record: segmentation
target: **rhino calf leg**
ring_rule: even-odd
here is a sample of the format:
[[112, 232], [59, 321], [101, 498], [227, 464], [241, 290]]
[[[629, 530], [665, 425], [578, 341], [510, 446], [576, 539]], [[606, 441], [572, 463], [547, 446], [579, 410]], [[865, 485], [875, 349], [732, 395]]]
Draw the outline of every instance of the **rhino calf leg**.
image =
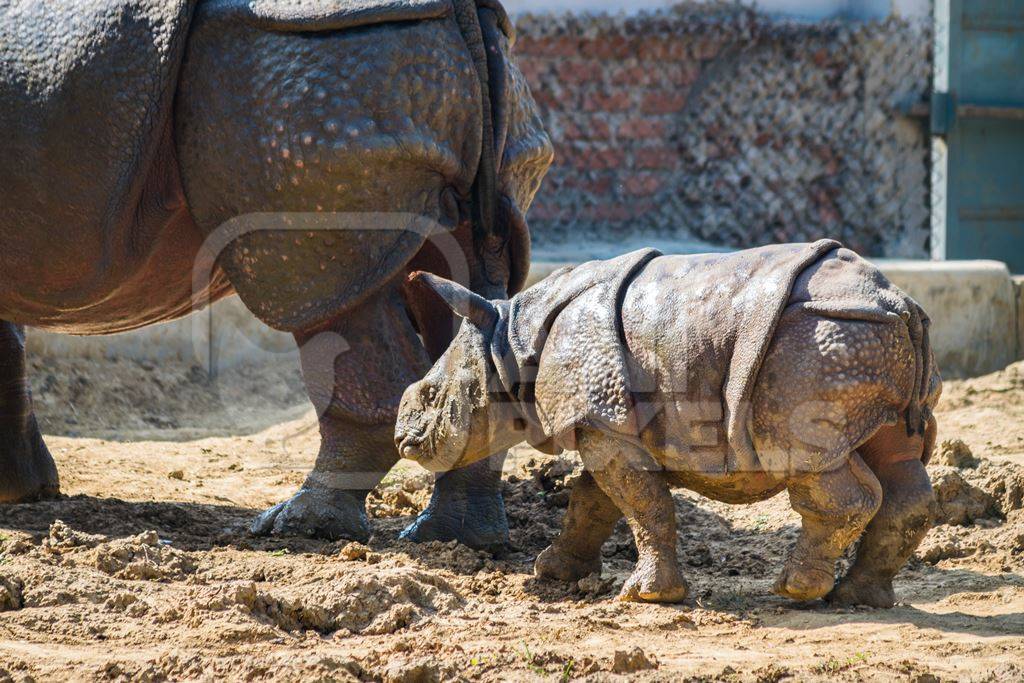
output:
[[[922, 443], [929, 437], [907, 436], [904, 425], [886, 429], [860, 450], [881, 484], [883, 493], [882, 505], [862, 536], [854, 564], [828, 597], [831, 603], [846, 605], [859, 604], [882, 608], [892, 607], [895, 603], [893, 578], [911, 556], [930, 528], [934, 516], [935, 498], [922, 458]], [[928, 430], [935, 430], [933, 422]]]
[[32, 410], [32, 402], [27, 377], [23, 328], [0, 320], [0, 502], [6, 503], [23, 502], [56, 496], [60, 490], [56, 465], [43, 440]]
[[820, 473], [800, 475], [789, 480], [787, 484], [792, 508], [802, 517], [802, 531], [775, 585], [775, 591], [782, 596], [797, 600], [811, 600], [825, 597], [835, 585], [835, 563], [851, 543], [859, 537], [878, 509], [882, 499], [882, 489], [877, 478], [855, 452], [837, 468]]
[[615, 525], [622, 516], [621, 510], [601, 489], [590, 472], [584, 472], [575, 483], [571, 492], [568, 510], [563, 521], [563, 529], [553, 543], [538, 556], [535, 565], [535, 573], [538, 577], [570, 582], [601, 572], [601, 547], [611, 534]]
[[580, 436], [579, 449], [584, 465], [601, 489], [626, 518], [633, 532], [638, 552], [636, 567], [621, 589], [619, 599], [625, 601], [673, 603], [682, 601], [688, 593], [688, 587], [682, 575], [676, 554], [677, 537], [674, 506], [668, 481], [660, 465], [645, 451], [633, 445], [598, 434], [584, 434]]

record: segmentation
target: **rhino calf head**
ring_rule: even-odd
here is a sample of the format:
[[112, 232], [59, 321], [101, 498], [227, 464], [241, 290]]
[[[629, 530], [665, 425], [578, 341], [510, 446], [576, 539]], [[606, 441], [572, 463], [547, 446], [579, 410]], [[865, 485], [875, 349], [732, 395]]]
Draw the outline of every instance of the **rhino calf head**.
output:
[[416, 293], [439, 298], [464, 320], [456, 337], [423, 379], [408, 387], [401, 400], [395, 429], [395, 442], [401, 457], [415, 461], [430, 471], [441, 472], [469, 465], [522, 440], [521, 420], [517, 420], [514, 409], [500, 390], [491, 356], [491, 343], [500, 315], [494, 304], [460, 285], [431, 274], [422, 272], [411, 275], [410, 284]]

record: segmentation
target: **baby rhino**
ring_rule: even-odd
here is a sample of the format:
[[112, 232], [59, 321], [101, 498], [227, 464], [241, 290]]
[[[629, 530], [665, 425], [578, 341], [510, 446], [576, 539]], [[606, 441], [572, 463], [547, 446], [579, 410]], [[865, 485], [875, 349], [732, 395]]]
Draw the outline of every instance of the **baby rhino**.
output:
[[[934, 497], [925, 468], [935, 443], [936, 426], [932, 411], [942, 389], [929, 344], [927, 315], [873, 266], [832, 240], [813, 243], [772, 246], [730, 254], [664, 256], [650, 249], [561, 270], [509, 301], [488, 301], [453, 283], [428, 274], [414, 274], [409, 282], [412, 296], [438, 296], [465, 320], [455, 340], [426, 377], [404, 392], [395, 438], [401, 454], [436, 472], [464, 466], [524, 440], [543, 451], [577, 450], [586, 469], [573, 488], [562, 532], [536, 560], [536, 575], [570, 582], [601, 570], [601, 547], [623, 514], [633, 530], [639, 555], [635, 570], [622, 589], [621, 600], [680, 602], [688, 593], [676, 554], [676, 519], [670, 488], [679, 486], [726, 503], [753, 503], [787, 490], [793, 508], [802, 517], [802, 530], [774, 587], [779, 594], [794, 599], [888, 607], [894, 605], [893, 578], [930, 527]], [[836, 585], [835, 562], [856, 539], [861, 539], [853, 566]]]

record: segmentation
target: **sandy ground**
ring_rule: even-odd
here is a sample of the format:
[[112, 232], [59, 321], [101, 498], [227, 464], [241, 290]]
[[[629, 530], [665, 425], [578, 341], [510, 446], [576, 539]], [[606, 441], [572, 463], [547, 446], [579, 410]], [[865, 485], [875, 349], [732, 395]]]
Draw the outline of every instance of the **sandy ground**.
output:
[[795, 536], [797, 519], [783, 495], [756, 506], [726, 506], [678, 492], [679, 552], [694, 591], [688, 604], [673, 607], [624, 604], [612, 601], [636, 554], [624, 524], [605, 547], [605, 577], [570, 586], [535, 581], [531, 561], [557, 531], [576, 463], [520, 449], [507, 465], [506, 494], [515, 550], [499, 560], [456, 545], [412, 545], [396, 540], [399, 531], [428, 498], [430, 478], [411, 464], [400, 464], [370, 500], [376, 532], [367, 548], [338, 543], [251, 538], [245, 530], [254, 513], [291, 495], [312, 463], [318, 437], [294, 367], [237, 369], [210, 385], [199, 368], [120, 363], [36, 361], [33, 378], [41, 419], [61, 471], [65, 499], [0, 509], [0, 680], [332, 680], [353, 678], [392, 681], [614, 678], [627, 676], [653, 680], [1022, 680], [1024, 670], [1024, 364], [976, 381], [949, 383], [939, 420], [946, 445], [931, 470], [942, 501], [942, 519], [896, 582], [901, 604], [893, 610], [833, 609], [821, 604], [793, 604], [770, 594], [770, 584]]

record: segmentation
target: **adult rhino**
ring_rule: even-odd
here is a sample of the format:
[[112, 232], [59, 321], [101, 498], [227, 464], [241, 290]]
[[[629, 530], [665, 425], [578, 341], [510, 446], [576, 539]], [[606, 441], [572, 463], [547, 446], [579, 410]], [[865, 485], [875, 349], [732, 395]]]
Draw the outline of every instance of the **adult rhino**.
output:
[[[498, 299], [521, 288], [529, 261], [529, 235], [523, 217], [553, 156], [528, 88], [510, 56], [514, 34], [497, 0], [85, 0], [73, 3], [15, 0], [0, 3], [0, 342], [0, 502], [20, 502], [58, 494], [58, 474], [33, 417], [25, 369], [23, 325], [76, 334], [111, 334], [173, 319], [234, 292], [264, 323], [292, 333], [300, 346], [307, 388], [320, 411], [322, 444], [314, 469], [297, 495], [257, 518], [254, 532], [366, 539], [365, 497], [398, 459], [392, 436], [397, 405], [405, 387], [421, 376], [452, 336], [448, 319], [402, 293], [409, 270], [458, 271], [479, 294]], [[415, 540], [455, 538], [478, 547], [506, 541], [507, 527], [499, 490], [500, 468], [491, 463], [439, 478], [430, 507], [406, 533]], [[438, 225], [460, 258], [440, 248], [424, 225]], [[324, 217], [345, 215], [336, 225]]]

